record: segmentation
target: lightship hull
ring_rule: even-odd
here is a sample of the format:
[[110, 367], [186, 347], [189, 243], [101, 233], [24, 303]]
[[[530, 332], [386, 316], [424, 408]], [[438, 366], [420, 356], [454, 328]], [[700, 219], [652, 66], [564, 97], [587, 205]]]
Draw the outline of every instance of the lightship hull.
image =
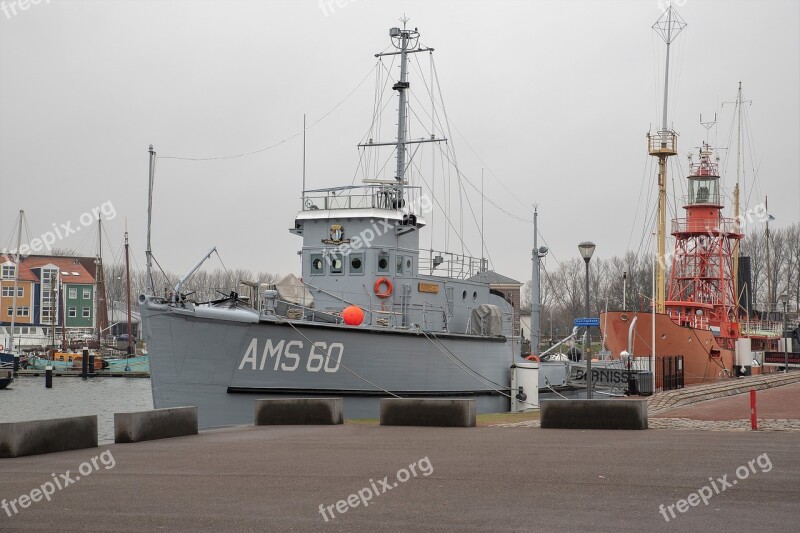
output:
[[[655, 318], [655, 356], [684, 356], [684, 381], [686, 385], [716, 381], [734, 376], [735, 352], [721, 346], [710, 330], [691, 328], [675, 324], [668, 315], [656, 313]], [[610, 311], [601, 314], [600, 323], [606, 346], [616, 359], [622, 351], [628, 351], [629, 328], [634, 318], [638, 317], [634, 328], [632, 354], [636, 357], [646, 357], [652, 353], [652, 327], [653, 315], [648, 312]]]
[[[385, 390], [404, 397], [477, 397], [477, 412], [504, 412], [510, 409], [509, 390], [513, 343], [505, 337], [483, 337], [423, 332], [373, 327], [358, 327], [287, 320], [246, 311], [172, 306], [149, 297], [141, 305], [145, 339], [148, 347], [154, 407], [197, 406], [200, 427], [253, 423], [255, 399], [279, 397], [344, 397], [345, 418], [378, 418], [380, 398], [390, 396]], [[213, 319], [198, 315], [207, 315], [209, 310], [215, 312]]]

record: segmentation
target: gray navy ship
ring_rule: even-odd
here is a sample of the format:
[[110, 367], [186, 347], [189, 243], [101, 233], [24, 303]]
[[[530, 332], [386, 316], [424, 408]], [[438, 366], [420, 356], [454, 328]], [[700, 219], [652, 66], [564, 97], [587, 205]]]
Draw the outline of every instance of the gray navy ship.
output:
[[[409, 185], [406, 175], [415, 145], [445, 141], [444, 136], [408, 139], [409, 55], [433, 50], [420, 45], [418, 30], [393, 27], [389, 33], [394, 47], [379, 56], [392, 55], [399, 59], [400, 78], [391, 88], [398, 96], [397, 138], [388, 142], [366, 141], [362, 148], [394, 147], [397, 167], [392, 180], [368, 179], [361, 185], [302, 191], [302, 206], [290, 231], [302, 238], [302, 278], [290, 276], [273, 286], [254, 285], [248, 299], [236, 292], [213, 302], [194, 302], [182, 292], [184, 280], [201, 266], [202, 260], [168, 294], [156, 295], [152, 285], [150, 235], [148, 226], [148, 292], [140, 297], [143, 330], [150, 357], [152, 390], [155, 408], [197, 405], [201, 428], [253, 422], [253, 399], [283, 397], [343, 397], [346, 418], [378, 417], [380, 397], [475, 397], [478, 412], [506, 412], [510, 406], [510, 367], [520, 356], [520, 338], [514, 334], [512, 304], [489, 285], [493, 276], [484, 259], [420, 249], [420, 231], [426, 226], [423, 188]], [[150, 219], [156, 153], [150, 146]]]

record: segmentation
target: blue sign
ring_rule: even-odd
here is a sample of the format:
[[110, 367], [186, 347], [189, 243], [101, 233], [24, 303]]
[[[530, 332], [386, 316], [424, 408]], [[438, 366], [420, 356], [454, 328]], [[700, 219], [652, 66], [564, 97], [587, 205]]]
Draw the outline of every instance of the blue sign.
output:
[[599, 318], [576, 318], [574, 321], [574, 326], [579, 327], [584, 327], [599, 326]]

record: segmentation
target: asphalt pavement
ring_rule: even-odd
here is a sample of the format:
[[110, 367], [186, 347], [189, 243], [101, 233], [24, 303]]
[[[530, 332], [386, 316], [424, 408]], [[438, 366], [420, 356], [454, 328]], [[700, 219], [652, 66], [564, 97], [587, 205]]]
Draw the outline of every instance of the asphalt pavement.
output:
[[687, 430], [604, 431], [488, 427], [468, 428], [408, 428], [349, 424], [338, 426], [237, 427], [203, 431], [196, 436], [0, 460], [0, 505], [0, 530], [96, 531], [612, 531], [796, 531], [800, 512], [800, 432], [738, 432]]

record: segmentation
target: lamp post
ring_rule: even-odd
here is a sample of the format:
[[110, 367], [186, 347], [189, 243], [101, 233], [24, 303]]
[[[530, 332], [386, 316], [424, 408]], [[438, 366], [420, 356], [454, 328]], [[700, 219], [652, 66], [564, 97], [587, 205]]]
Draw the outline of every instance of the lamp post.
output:
[[784, 356], [785, 364], [784, 373], [788, 373], [788, 338], [786, 337], [787, 325], [787, 308], [789, 297], [788, 293], [784, 293], [780, 295], [779, 299], [783, 306], [783, 332], [782, 336], [784, 347]]
[[[585, 290], [585, 317], [589, 318], [590, 311], [589, 294], [589, 266], [590, 260], [594, 252], [596, 245], [590, 241], [584, 241], [578, 245], [579, 251], [585, 262], [586, 267]], [[592, 379], [591, 356], [590, 352], [591, 342], [589, 334], [589, 326], [586, 326], [586, 330], [584, 336], [585, 342], [584, 356], [586, 360], [587, 368], [587, 399], [592, 399]]]

